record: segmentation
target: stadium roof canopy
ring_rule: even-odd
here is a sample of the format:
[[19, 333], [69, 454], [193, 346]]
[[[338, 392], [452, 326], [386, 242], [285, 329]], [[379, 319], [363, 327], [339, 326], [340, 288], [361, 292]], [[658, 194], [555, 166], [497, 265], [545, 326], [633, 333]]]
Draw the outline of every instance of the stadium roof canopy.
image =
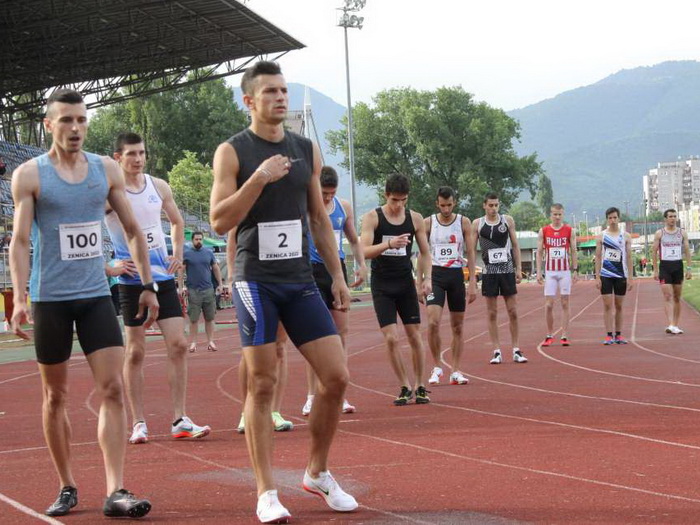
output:
[[[237, 1], [225, 0], [23, 0], [0, 2], [0, 109], [4, 128], [9, 122], [36, 121], [40, 116], [48, 94], [53, 87], [70, 86], [91, 97], [88, 106], [95, 107], [184, 85], [238, 73], [252, 61], [264, 58], [273, 60], [291, 50], [301, 49], [304, 45]], [[187, 79], [187, 73], [194, 70], [194, 78]]]

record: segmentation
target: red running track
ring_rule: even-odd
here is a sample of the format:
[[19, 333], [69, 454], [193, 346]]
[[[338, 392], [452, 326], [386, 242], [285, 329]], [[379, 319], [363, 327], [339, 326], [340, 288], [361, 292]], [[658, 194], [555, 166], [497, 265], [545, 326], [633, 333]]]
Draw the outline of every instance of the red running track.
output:
[[[341, 515], [328, 510], [321, 500], [303, 492], [300, 487], [308, 446], [307, 420], [299, 414], [305, 397], [304, 363], [296, 351], [290, 349], [290, 377], [283, 413], [297, 425], [292, 432], [276, 434], [275, 468], [282, 501], [292, 512], [295, 522], [320, 523], [700, 523], [700, 472], [696, 463], [700, 450], [700, 354], [700, 316], [684, 304], [681, 336], [666, 335], [660, 291], [654, 282], [642, 281], [626, 299], [624, 332], [631, 344], [602, 347], [602, 303], [592, 282], [577, 283], [572, 298], [572, 347], [537, 348], [544, 334], [542, 289], [534, 284], [520, 286], [521, 345], [530, 362], [522, 366], [509, 360], [498, 366], [488, 364], [491, 349], [486, 332], [485, 303], [481, 298], [468, 307], [464, 338], [467, 342], [463, 368], [472, 380], [468, 386], [433, 386], [430, 405], [395, 407], [390, 403], [399, 390], [391, 373], [371, 305], [353, 305], [349, 343], [352, 382], [347, 397], [359, 408], [356, 414], [343, 416], [332, 453], [332, 472], [362, 505], [356, 513]], [[218, 332], [220, 352], [191, 354], [188, 411], [195, 421], [212, 425], [214, 433], [203, 441], [173, 441], [169, 435], [170, 416], [162, 341], [150, 342], [146, 368], [148, 422], [153, 437], [151, 443], [127, 448], [127, 488], [152, 500], [154, 510], [142, 521], [181, 524], [197, 522], [256, 523], [254, 486], [243, 437], [235, 433], [241, 408], [236, 375], [240, 350], [238, 335], [229, 328]], [[60, 522], [40, 515], [57, 494], [57, 482], [41, 432], [40, 383], [33, 362], [0, 365], [0, 465], [0, 504], [4, 523]], [[87, 364], [80, 355], [71, 361], [70, 415], [74, 434], [73, 461], [80, 492], [80, 505], [60, 523], [93, 523], [102, 519], [103, 466], [96, 438], [96, 401]], [[448, 326], [444, 315], [443, 343], [449, 343]], [[510, 341], [504, 324], [501, 338]]]

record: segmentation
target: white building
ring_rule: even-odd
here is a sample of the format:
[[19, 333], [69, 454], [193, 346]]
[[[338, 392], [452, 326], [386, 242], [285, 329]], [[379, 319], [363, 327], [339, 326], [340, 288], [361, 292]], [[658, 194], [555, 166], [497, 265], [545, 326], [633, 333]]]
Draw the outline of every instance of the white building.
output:
[[644, 195], [648, 213], [655, 211], [663, 211], [670, 208], [679, 210], [684, 206], [689, 206], [693, 203], [700, 203], [700, 157], [694, 156], [684, 160], [679, 160], [671, 162], [659, 162], [656, 168], [650, 169], [643, 179]]

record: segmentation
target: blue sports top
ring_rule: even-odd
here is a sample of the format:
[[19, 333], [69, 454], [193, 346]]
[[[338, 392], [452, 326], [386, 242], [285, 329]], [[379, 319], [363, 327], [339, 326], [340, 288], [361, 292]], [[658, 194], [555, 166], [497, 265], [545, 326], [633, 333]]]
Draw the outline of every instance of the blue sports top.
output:
[[34, 249], [30, 282], [30, 297], [33, 302], [50, 302], [76, 300], [110, 295], [104, 264], [102, 245], [102, 223], [105, 213], [105, 204], [109, 189], [102, 159], [97, 155], [84, 152], [88, 165], [88, 173], [84, 180], [78, 183], [69, 183], [60, 177], [47, 153], [36, 158], [39, 176], [39, 194], [35, 202], [35, 210], [31, 234], [31, 240]]
[[[333, 210], [329, 214], [329, 218], [331, 222], [336, 241], [338, 245], [338, 253], [341, 260], [344, 260], [345, 256], [342, 246], [344, 227], [347, 219], [347, 215], [340, 201], [337, 197], [333, 197]], [[311, 262], [323, 264], [324, 262], [317, 249], [309, 232], [308, 238], [309, 240], [309, 253]]]
[[[125, 191], [129, 200], [135, 217], [142, 230], [148, 246], [150, 263], [153, 280], [157, 282], [161, 282], [174, 279], [174, 275], [168, 273], [168, 257], [164, 234], [161, 221], [161, 214], [163, 201], [150, 175], [145, 174], [145, 181], [144, 188], [138, 192]], [[115, 212], [107, 213], [105, 220], [114, 248], [116, 259], [132, 259], [129, 248], [122, 226]], [[133, 277], [126, 274], [119, 276], [119, 283], [126, 285], [139, 285], [143, 283], [136, 272]]]
[[625, 236], [622, 231], [615, 237], [608, 234], [607, 230], [603, 233], [602, 244], [602, 261], [600, 273], [601, 277], [618, 278], [627, 278], [626, 248], [625, 247]]

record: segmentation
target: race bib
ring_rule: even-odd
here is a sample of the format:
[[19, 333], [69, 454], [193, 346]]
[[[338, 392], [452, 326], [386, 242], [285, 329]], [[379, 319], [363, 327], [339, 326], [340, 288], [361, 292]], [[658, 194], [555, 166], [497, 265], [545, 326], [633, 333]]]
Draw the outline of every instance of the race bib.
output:
[[488, 255], [489, 263], [492, 264], [504, 263], [508, 261], [508, 255], [509, 249], [505, 248], [496, 248], [488, 250]]
[[[399, 248], [393, 248], [385, 250], [381, 255], [388, 256], [406, 256], [406, 246]], [[391, 240], [395, 238], [395, 236], [384, 235], [382, 238], [382, 243], [387, 243]]]
[[612, 262], [621, 262], [622, 258], [622, 252], [619, 250], [611, 248], [604, 248], [603, 259]]
[[674, 261], [681, 260], [682, 256], [682, 247], [679, 245], [667, 246], [661, 245], [661, 259], [667, 261]]
[[301, 222], [298, 218], [297, 220], [258, 223], [259, 260], [265, 261], [298, 258], [302, 257], [302, 229]]
[[433, 252], [433, 256], [435, 260], [438, 264], [446, 264], [452, 261], [459, 259], [460, 256], [459, 251], [459, 247], [457, 243], [447, 243], [445, 244], [435, 244]]
[[148, 246], [148, 250], [157, 250], [163, 248], [163, 237], [161, 231], [161, 224], [156, 224], [151, 226], [147, 227], [142, 230]]
[[550, 247], [549, 250], [549, 256], [550, 260], [560, 260], [565, 258], [566, 256], [566, 249], [562, 247]]
[[100, 220], [94, 222], [63, 224], [59, 224], [59, 233], [61, 260], [66, 261], [73, 260], [88, 259], [102, 256], [102, 233]]

